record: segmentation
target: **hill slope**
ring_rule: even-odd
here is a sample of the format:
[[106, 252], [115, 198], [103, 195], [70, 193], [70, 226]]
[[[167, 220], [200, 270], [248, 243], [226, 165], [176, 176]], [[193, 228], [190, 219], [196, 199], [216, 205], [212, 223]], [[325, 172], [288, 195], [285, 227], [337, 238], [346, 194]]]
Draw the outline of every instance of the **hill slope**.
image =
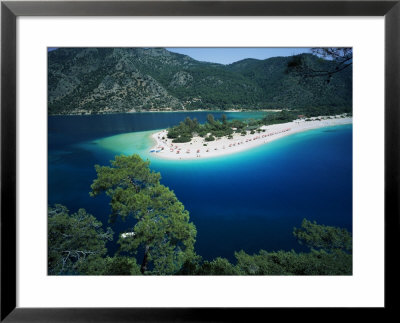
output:
[[[349, 68], [333, 76], [329, 85], [320, 78], [312, 78], [305, 81], [296, 76], [288, 74], [286, 70], [290, 57], [276, 57], [264, 60], [247, 59], [228, 65], [224, 65], [197, 61], [187, 56], [171, 52], [161, 48], [62, 48], [48, 53], [48, 114], [74, 114], [127, 112], [147, 110], [218, 109], [240, 108], [247, 109], [283, 108], [324, 107], [351, 108], [352, 100], [352, 70]], [[304, 54], [316, 66], [323, 69], [333, 62], [320, 59], [314, 55]]]

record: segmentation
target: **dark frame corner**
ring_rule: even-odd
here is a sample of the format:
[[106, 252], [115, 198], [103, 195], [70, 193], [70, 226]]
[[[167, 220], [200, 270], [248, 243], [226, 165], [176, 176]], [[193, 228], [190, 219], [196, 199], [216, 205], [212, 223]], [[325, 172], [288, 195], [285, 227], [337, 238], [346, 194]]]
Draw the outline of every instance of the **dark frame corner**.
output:
[[146, 321], [150, 322], [189, 321], [237, 321], [241, 315], [246, 315], [245, 321], [249, 321], [250, 317], [266, 309], [156, 309], [133, 308], [129, 309], [29, 309], [16, 307], [16, 152], [16, 17], [21, 16], [385, 16], [385, 206], [385, 310], [394, 310], [396, 305], [395, 292], [399, 282], [397, 268], [394, 264], [398, 250], [400, 228], [399, 209], [399, 179], [400, 146], [399, 142], [400, 106], [400, 0], [367, 0], [345, 1], [328, 0], [306, 1], [297, 0], [281, 1], [272, 0], [252, 1], [194, 1], [85, 1], [72, 2], [64, 1], [5, 1], [1, 3], [1, 286], [1, 321], [12, 322], [84, 322], [88, 321], [109, 322]]

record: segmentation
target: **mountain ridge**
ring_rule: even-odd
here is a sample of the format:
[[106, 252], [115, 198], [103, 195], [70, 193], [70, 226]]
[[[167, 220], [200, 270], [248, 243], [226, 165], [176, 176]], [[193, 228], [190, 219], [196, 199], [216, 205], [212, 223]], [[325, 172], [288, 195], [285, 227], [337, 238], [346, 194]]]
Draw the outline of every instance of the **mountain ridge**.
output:
[[[314, 78], [306, 81], [287, 72], [287, 66], [291, 57], [274, 57], [263, 60], [248, 58], [227, 65], [198, 61], [186, 55], [171, 52], [163, 48], [61, 48], [48, 52], [48, 115], [65, 114], [91, 114], [120, 113], [158, 110], [163, 111], [205, 109], [292, 109], [308, 107], [331, 107], [339, 109], [351, 109], [352, 99], [352, 72], [351, 67], [334, 75], [329, 84], [324, 84], [323, 78]], [[333, 63], [310, 54], [300, 54], [317, 67], [324, 68]]]

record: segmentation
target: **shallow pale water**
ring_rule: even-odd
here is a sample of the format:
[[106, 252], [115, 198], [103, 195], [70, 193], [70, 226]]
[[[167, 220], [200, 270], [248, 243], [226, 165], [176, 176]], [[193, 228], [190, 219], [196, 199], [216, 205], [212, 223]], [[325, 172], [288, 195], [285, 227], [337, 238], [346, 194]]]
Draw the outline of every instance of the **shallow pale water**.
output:
[[[179, 199], [190, 212], [190, 216], [198, 231], [196, 251], [207, 260], [220, 256], [233, 260], [234, 251], [244, 250], [251, 254], [261, 249], [270, 250], [303, 250], [292, 236], [293, 226], [300, 226], [303, 217], [323, 224], [340, 226], [352, 230], [352, 126], [348, 125], [317, 129], [292, 135], [240, 153], [215, 158], [171, 161], [156, 158], [148, 152], [152, 142], [149, 136], [152, 131], [178, 123], [186, 117], [185, 113], [156, 113], [145, 115], [121, 115], [86, 117], [49, 117], [49, 203], [64, 203], [72, 212], [82, 206], [106, 224], [109, 210], [107, 197], [89, 198], [90, 185], [95, 177], [94, 164], [106, 165], [117, 154], [128, 154], [137, 153], [151, 161], [151, 168], [162, 173], [162, 183], [174, 191]], [[118, 223], [113, 226], [116, 232], [126, 228], [127, 223]], [[207, 113], [196, 112], [196, 117], [201, 121], [205, 120]], [[235, 112], [234, 118], [249, 118]], [[111, 245], [111, 250], [115, 250], [115, 246]]]

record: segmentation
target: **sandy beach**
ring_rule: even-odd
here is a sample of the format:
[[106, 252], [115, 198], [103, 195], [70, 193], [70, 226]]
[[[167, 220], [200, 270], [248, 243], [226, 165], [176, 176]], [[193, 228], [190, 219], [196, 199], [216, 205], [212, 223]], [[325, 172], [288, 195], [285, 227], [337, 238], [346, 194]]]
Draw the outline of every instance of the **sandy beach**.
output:
[[216, 157], [236, 153], [262, 145], [267, 144], [277, 139], [296, 133], [318, 128], [348, 124], [352, 124], [352, 117], [344, 117], [339, 116], [327, 117], [322, 116], [311, 118], [311, 122], [304, 119], [299, 119], [291, 122], [260, 127], [263, 131], [252, 134], [248, 130], [246, 135], [234, 134], [232, 140], [226, 137], [218, 138], [214, 141], [207, 142], [203, 137], [193, 137], [192, 142], [182, 143], [172, 143], [172, 139], [167, 139], [167, 130], [159, 131], [151, 135], [156, 144], [148, 150], [155, 156], [161, 158], [176, 160], [183, 160]]

